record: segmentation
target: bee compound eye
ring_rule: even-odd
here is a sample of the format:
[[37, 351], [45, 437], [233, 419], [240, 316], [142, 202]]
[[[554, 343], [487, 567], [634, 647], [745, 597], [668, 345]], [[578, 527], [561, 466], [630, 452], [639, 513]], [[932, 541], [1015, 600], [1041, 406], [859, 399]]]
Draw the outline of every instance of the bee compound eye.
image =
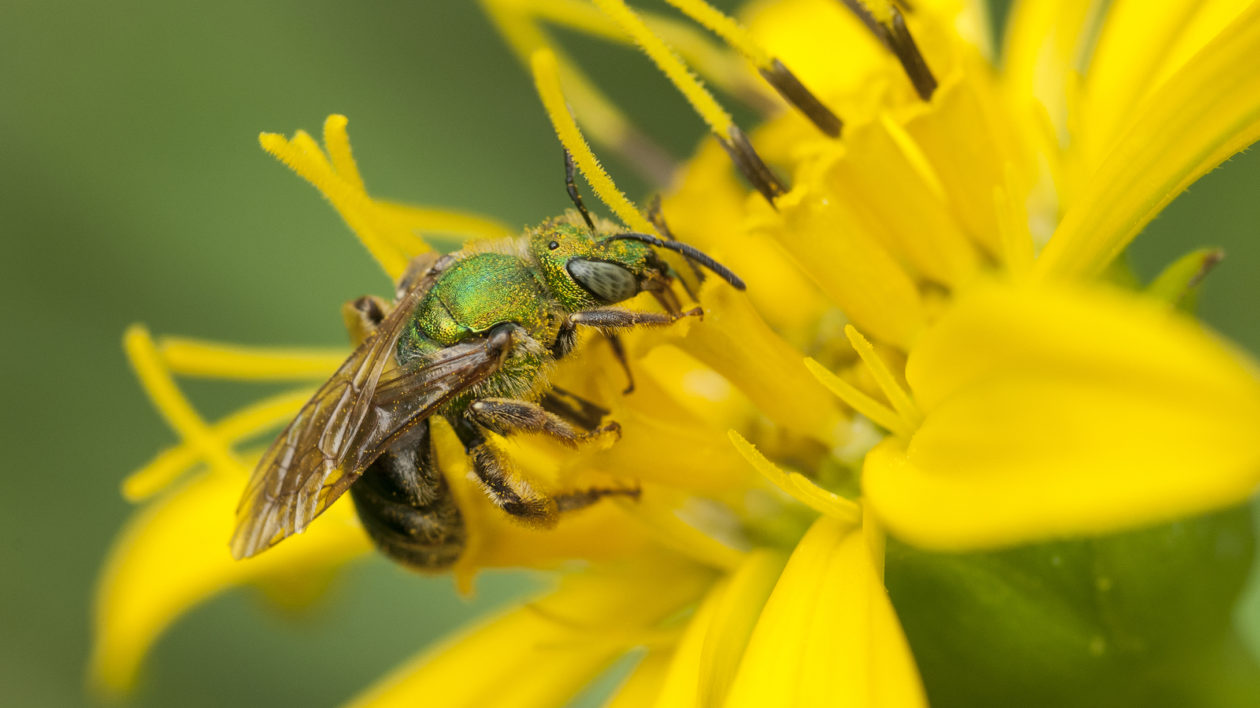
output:
[[568, 264], [568, 272], [574, 280], [597, 297], [608, 303], [621, 302], [635, 295], [640, 289], [633, 273], [620, 266], [612, 263], [580, 259], [573, 259]]
[[559, 243], [557, 241], [553, 240], [548, 243], [548, 246], [549, 250], [555, 250], [559, 247]]

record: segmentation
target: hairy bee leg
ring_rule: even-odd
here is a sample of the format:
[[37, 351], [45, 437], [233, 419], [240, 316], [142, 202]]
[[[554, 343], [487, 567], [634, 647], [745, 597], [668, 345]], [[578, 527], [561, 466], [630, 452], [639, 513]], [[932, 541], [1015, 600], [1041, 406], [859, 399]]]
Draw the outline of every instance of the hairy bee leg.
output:
[[554, 525], [558, 511], [556, 502], [549, 497], [535, 491], [524, 481], [514, 480], [497, 452], [490, 446], [481, 430], [471, 421], [463, 417], [447, 417], [458, 437], [464, 445], [473, 465], [474, 472], [483, 485], [492, 502], [505, 512], [531, 524], [544, 527]]
[[676, 316], [667, 314], [629, 311], [616, 309], [597, 309], [578, 312], [569, 316], [569, 321], [575, 325], [584, 326], [591, 326], [604, 329], [625, 328], [640, 326], [658, 326], [670, 324], [686, 316], [702, 316], [703, 312], [700, 308], [693, 308]]
[[623, 395], [627, 395], [631, 393], [635, 390], [635, 383], [633, 373], [629, 364], [623, 343], [618, 335], [607, 331], [605, 334], [614, 355], [624, 372], [627, 379], [627, 387], [622, 391]]
[[597, 233], [592, 218], [584, 205], [581, 197], [575, 182], [575, 165], [572, 157], [567, 149], [563, 149], [565, 168], [565, 177], [566, 189], [571, 200], [580, 213], [592, 234]]
[[610, 433], [620, 436], [620, 425], [615, 422], [611, 422], [593, 431], [585, 432], [578, 429], [560, 417], [531, 402], [502, 398], [482, 398], [470, 404], [468, 411], [477, 423], [495, 432], [505, 435], [515, 432], [542, 433], [572, 447], [593, 440]]
[[589, 432], [599, 428], [603, 418], [609, 414], [609, 410], [573, 393], [555, 386], [543, 394], [539, 402], [544, 409], [568, 421]]
[[569, 512], [587, 507], [608, 496], [624, 496], [637, 500], [641, 494], [641, 490], [637, 487], [630, 488], [595, 488], [553, 495], [559, 512]]

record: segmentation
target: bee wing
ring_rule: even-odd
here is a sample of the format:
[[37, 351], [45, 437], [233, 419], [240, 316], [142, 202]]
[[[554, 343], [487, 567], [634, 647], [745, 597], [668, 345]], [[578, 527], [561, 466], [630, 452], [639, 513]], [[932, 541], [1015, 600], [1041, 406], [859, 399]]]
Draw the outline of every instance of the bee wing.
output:
[[346, 490], [393, 440], [444, 402], [493, 373], [513, 343], [514, 331], [506, 328], [489, 337], [449, 347], [404, 368], [386, 370], [399, 339], [419, 301], [436, 279], [440, 265], [430, 270], [409, 289], [379, 326], [321, 387], [263, 455], [248, 484], [237, 510], [237, 525], [231, 541], [232, 554], [238, 559], [255, 555], [288, 536], [300, 532]]

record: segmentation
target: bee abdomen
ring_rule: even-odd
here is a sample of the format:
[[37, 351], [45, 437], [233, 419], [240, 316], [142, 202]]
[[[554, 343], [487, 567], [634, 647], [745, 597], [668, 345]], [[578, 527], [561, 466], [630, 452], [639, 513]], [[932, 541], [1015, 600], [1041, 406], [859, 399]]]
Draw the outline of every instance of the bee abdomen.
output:
[[362, 525], [377, 547], [388, 556], [406, 565], [422, 570], [438, 570], [452, 565], [461, 554], [466, 542], [466, 533], [462, 517], [444, 478], [434, 464], [426, 422], [419, 425], [418, 436], [379, 457], [349, 489]]

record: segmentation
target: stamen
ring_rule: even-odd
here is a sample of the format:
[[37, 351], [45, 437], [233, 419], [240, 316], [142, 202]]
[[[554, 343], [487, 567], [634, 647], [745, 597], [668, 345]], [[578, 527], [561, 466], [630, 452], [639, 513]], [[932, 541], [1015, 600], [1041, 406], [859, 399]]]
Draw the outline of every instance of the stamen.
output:
[[[374, 198], [373, 203], [379, 213], [397, 228], [389, 232], [403, 234], [446, 234], [466, 238], [481, 238], [490, 239], [511, 237], [517, 235], [518, 231], [509, 228], [497, 220], [475, 213], [456, 210], [417, 206]], [[411, 250], [415, 250], [413, 241]]]
[[805, 358], [805, 365], [820, 383], [838, 397], [847, 405], [873, 422], [899, 437], [907, 438], [914, 432], [894, 411], [875, 399], [869, 396], [827, 369], [812, 358]]
[[898, 59], [921, 99], [930, 100], [938, 85], [907, 27], [901, 12], [890, 0], [841, 0]]
[[737, 451], [760, 473], [778, 488], [807, 506], [821, 513], [844, 522], [856, 525], [862, 521], [862, 515], [860, 505], [853, 501], [823, 488], [797, 472], [785, 472], [768, 459], [753, 445], [734, 430], [728, 430], [728, 436]]
[[573, 157], [577, 165], [597, 196], [628, 226], [635, 231], [656, 234], [655, 229], [636, 207], [617, 187], [594, 154], [568, 109], [560, 83], [555, 55], [550, 49], [542, 49], [533, 54], [531, 61], [536, 87], [546, 111], [563, 146]]
[[[311, 388], [296, 391], [267, 398], [238, 411], [223, 419], [210, 428], [210, 433], [219, 445], [227, 447], [278, 426], [293, 417], [311, 396]], [[186, 442], [166, 449], [148, 464], [125, 478], [122, 485], [122, 494], [131, 503], [142, 501], [162, 491], [199, 460], [198, 452]]]
[[[633, 124], [586, 76], [568, 56], [556, 49], [556, 60], [570, 99], [596, 142], [613, 150], [639, 172], [651, 184], [667, 184], [675, 170], [674, 160], [666, 151], [636, 128]], [[482, 4], [487, 14], [522, 63], [529, 64], [535, 52], [551, 48], [554, 44], [536, 20], [540, 18], [595, 36], [616, 41], [626, 41], [607, 22], [605, 18], [587, 4], [561, 0], [483, 0]]]
[[[278, 134], [262, 133], [259, 137], [261, 146], [293, 171], [316, 187], [332, 204], [384, 270], [395, 280], [404, 272], [410, 256], [403, 252], [373, 225], [368, 215], [372, 202], [365, 192], [334, 170], [312, 138], [303, 131], [298, 131], [291, 141]], [[348, 153], [348, 141], [345, 147]]]
[[365, 186], [352, 153], [346, 128], [348, 123], [347, 117], [339, 114], [331, 114], [325, 120], [323, 133], [324, 143], [333, 167], [337, 174], [351, 186], [360, 191], [366, 191]]
[[347, 118], [332, 114], [324, 123], [325, 149], [321, 149], [314, 139], [303, 131], [298, 131], [291, 140], [277, 134], [262, 133], [259, 140], [264, 149], [318, 189], [330, 202], [389, 276], [396, 281], [405, 270], [412, 257], [432, 249], [419, 235], [437, 233], [490, 238], [510, 236], [513, 232], [495, 220], [469, 213], [414, 206], [373, 199], [367, 193], [353, 156], [346, 130]]
[[846, 325], [845, 333], [850, 342], [895, 410], [911, 429], [917, 428], [924, 418], [909, 393], [902, 388], [883, 360], [876, 352], [868, 340], [851, 325]]
[[741, 129], [732, 123], [729, 128], [728, 139], [718, 138], [719, 142], [731, 157], [736, 167], [772, 206], [776, 198], [786, 193], [787, 189], [783, 184], [768, 168], [754, 149]]
[[[482, 0], [491, 15], [503, 15], [505, 20], [517, 25], [531, 25], [533, 32], [513, 29], [518, 35], [531, 34], [542, 41], [527, 49], [512, 42], [522, 61], [526, 62], [533, 51], [553, 45], [539, 26], [539, 20], [607, 41], [623, 44], [634, 43], [610, 19], [586, 0]], [[755, 87], [748, 81], [746, 72], [738, 60], [688, 23], [645, 10], [641, 16], [657, 35], [666, 40], [700, 74], [723, 90], [750, 101], [756, 102]], [[563, 79], [569, 84], [568, 66], [562, 53], [557, 52]], [[599, 137], [592, 132], [592, 137], [598, 141]]]
[[785, 100], [797, 108], [821, 130], [830, 137], [839, 137], [842, 127], [840, 119], [800, 82], [798, 78], [777, 58], [772, 56], [753, 40], [748, 31], [734, 19], [701, 0], [666, 0], [672, 5], [720, 37], [744, 56]]
[[142, 386], [157, 410], [174, 430], [215, 468], [226, 471], [239, 470], [243, 474], [245, 468], [230, 449], [214, 436], [205, 422], [181, 392], [164, 364], [151, 336], [145, 327], [137, 324], [129, 327], [124, 334], [124, 346], [125, 352]]
[[324, 350], [247, 347], [179, 337], [162, 337], [156, 345], [162, 360], [172, 373], [185, 376], [242, 380], [266, 380], [270, 381], [299, 380], [323, 381], [340, 366], [346, 356], [346, 350]]
[[623, 28], [685, 97], [731, 156], [737, 167], [757, 190], [773, 205], [774, 199], [787, 191], [783, 184], [767, 167], [729, 115], [665, 42], [652, 32], [642, 20], [621, 0], [594, 0], [595, 4]]

